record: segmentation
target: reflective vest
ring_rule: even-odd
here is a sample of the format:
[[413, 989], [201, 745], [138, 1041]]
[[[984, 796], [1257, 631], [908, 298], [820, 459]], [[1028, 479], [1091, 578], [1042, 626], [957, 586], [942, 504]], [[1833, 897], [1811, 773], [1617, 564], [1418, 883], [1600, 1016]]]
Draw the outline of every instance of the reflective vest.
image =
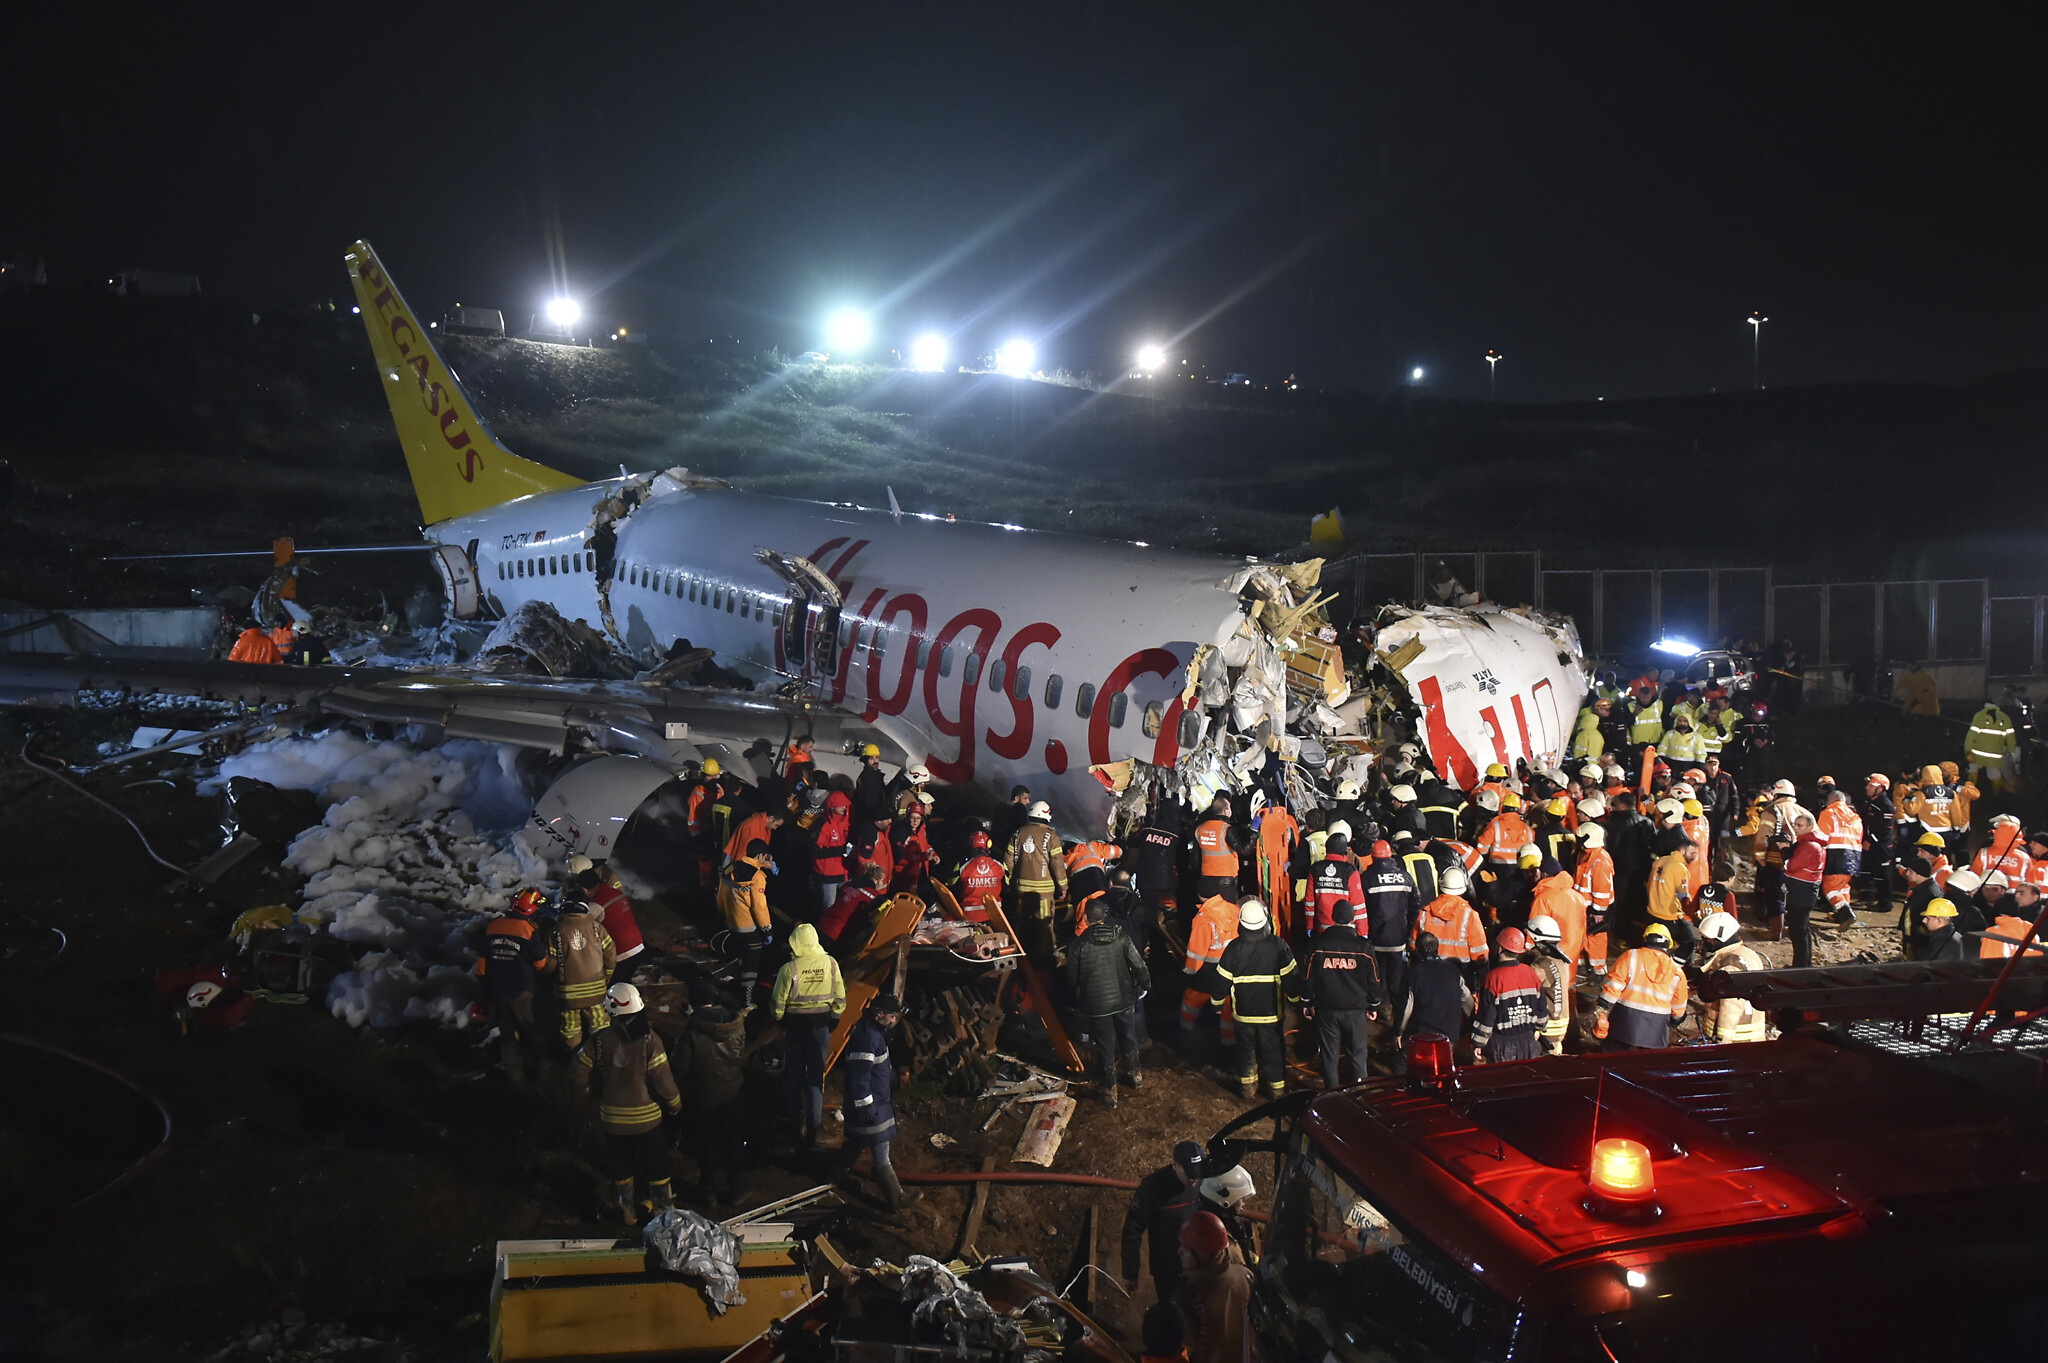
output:
[[[1725, 1044], [1759, 1042], [1767, 1039], [1766, 1016], [1744, 999], [1732, 998], [1718, 1001], [1708, 1007], [1703, 1022], [1702, 1035], [1708, 1039]], [[1723, 971], [1761, 971], [1767, 967], [1760, 955], [1745, 945], [1735, 943], [1722, 948], [1709, 958], [1703, 968], [1705, 974]]]
[[1547, 953], [1534, 960], [1533, 967], [1542, 981], [1542, 1014], [1538, 1034], [1547, 1040], [1561, 1042], [1568, 1032], [1574, 1010], [1573, 997], [1570, 989], [1571, 973], [1565, 961]]
[[1632, 718], [1629, 733], [1630, 744], [1638, 746], [1656, 744], [1663, 736], [1663, 702], [1659, 699], [1637, 709]]
[[1719, 755], [1728, 741], [1728, 733], [1721, 723], [1722, 718], [1733, 712], [1724, 710], [1718, 714], [1709, 711], [1695, 724], [1695, 732], [1698, 736], [1705, 756]]
[[1194, 831], [1194, 840], [1199, 853], [1199, 875], [1206, 877], [1237, 877], [1239, 870], [1238, 856], [1228, 845], [1229, 821], [1219, 817], [1212, 817], [1199, 824]]
[[785, 1016], [812, 1017], [835, 1017], [845, 1010], [846, 993], [838, 962], [824, 952], [810, 924], [802, 924], [792, 934], [791, 944], [796, 953], [778, 972], [773, 993], [773, 1015], [779, 1020]]
[[2018, 826], [2001, 825], [1991, 836], [1985, 847], [1979, 850], [1970, 863], [1972, 870], [1982, 877], [1994, 870], [2002, 871], [2013, 884], [2033, 878], [2034, 863], [2029, 855], [2022, 850], [2023, 836]]
[[1587, 901], [1592, 911], [1603, 912], [1612, 905], [1614, 898], [1614, 866], [1611, 856], [1605, 848], [1585, 848], [1581, 854], [1574, 880], [1574, 887]]
[[1267, 929], [1234, 939], [1220, 956], [1216, 975], [1228, 988], [1236, 1024], [1278, 1023], [1281, 1019], [1282, 980], [1292, 973], [1296, 964], [1286, 943]]
[[[1980, 958], [1995, 959], [2011, 957], [2017, 953], [2019, 942], [2025, 939], [2032, 921], [2009, 915], [1999, 915], [1987, 931], [2009, 941], [1994, 940], [1990, 937], [1980, 938]], [[2028, 948], [2028, 956], [2038, 956], [2048, 949], [2038, 937]]]
[[259, 627], [251, 627], [240, 634], [228, 655], [228, 661], [263, 664], [276, 664], [281, 661], [278, 648], [269, 633]]
[[1341, 903], [1349, 903], [1356, 918], [1365, 915], [1365, 904], [1360, 873], [1357, 867], [1348, 860], [1323, 859], [1311, 868], [1309, 888], [1311, 929], [1318, 932], [1332, 924], [1335, 907]]
[[1628, 1008], [1651, 1014], [1661, 1014], [1673, 1020], [1682, 1017], [1689, 997], [1683, 970], [1666, 951], [1653, 947], [1637, 947], [1625, 952], [1614, 962], [1602, 986], [1602, 1001], [1616, 1008]]
[[1477, 870], [1482, 858], [1496, 868], [1511, 868], [1515, 866], [1520, 848], [1533, 843], [1534, 838], [1528, 824], [1514, 811], [1504, 811], [1493, 818], [1482, 833], [1476, 847], [1472, 849], [1466, 864], [1468, 871]]
[[1485, 959], [1488, 951], [1484, 928], [1478, 915], [1467, 901], [1461, 897], [1444, 894], [1430, 902], [1418, 916], [1410, 932], [1411, 948], [1423, 932], [1430, 932], [1439, 942], [1439, 958], [1466, 962]]
[[1239, 929], [1239, 906], [1221, 895], [1205, 900], [1198, 910], [1190, 931], [1184, 968], [1191, 974], [1219, 960], [1228, 944], [1237, 937]]
[[1560, 948], [1574, 959], [1585, 935], [1587, 900], [1574, 886], [1570, 877], [1561, 872], [1538, 882], [1534, 889], [1529, 917], [1549, 916], [1560, 925]]
[[1674, 765], [1702, 762], [1705, 756], [1705, 747], [1697, 731], [1673, 728], [1664, 733], [1658, 742], [1659, 753]]
[[1399, 860], [1417, 887], [1418, 902], [1426, 904], [1439, 896], [1437, 861], [1429, 852], [1418, 850], [1400, 854]]
[[2015, 728], [2011, 720], [2002, 709], [1994, 704], [1986, 704], [1972, 719], [1965, 745], [1965, 758], [1969, 765], [1986, 766], [2001, 762], [2016, 746]]
[[1679, 821], [1680, 830], [1700, 849], [1700, 856], [1690, 865], [1688, 879], [1688, 897], [1693, 896], [1707, 883], [1712, 854], [1711, 827], [1709, 821], [1703, 816], [1685, 817]]
[[1066, 854], [1066, 865], [1070, 879], [1079, 872], [1090, 869], [1102, 869], [1122, 855], [1122, 850], [1115, 843], [1092, 841], [1075, 844]]

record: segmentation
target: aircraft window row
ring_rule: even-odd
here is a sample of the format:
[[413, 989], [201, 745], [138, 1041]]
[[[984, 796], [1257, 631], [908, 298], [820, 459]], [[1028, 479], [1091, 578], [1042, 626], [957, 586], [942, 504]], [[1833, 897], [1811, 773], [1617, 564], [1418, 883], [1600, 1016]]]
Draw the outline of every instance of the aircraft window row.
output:
[[706, 582], [687, 574], [653, 569], [645, 565], [621, 562], [613, 575], [616, 581], [645, 589], [651, 592], [673, 597], [747, 619], [766, 621], [779, 614], [780, 601], [720, 583]]
[[563, 555], [527, 556], [496, 562], [497, 580], [578, 573], [584, 570], [584, 555], [580, 552]]

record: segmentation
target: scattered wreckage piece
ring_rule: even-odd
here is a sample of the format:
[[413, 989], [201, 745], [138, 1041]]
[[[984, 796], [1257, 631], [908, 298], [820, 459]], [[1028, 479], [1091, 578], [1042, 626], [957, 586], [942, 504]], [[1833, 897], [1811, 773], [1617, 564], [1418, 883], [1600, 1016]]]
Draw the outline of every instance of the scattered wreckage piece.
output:
[[1077, 1099], [1063, 1094], [1038, 1105], [1019, 1137], [1011, 1162], [1032, 1164], [1049, 1169], [1063, 1140], [1065, 1132], [1078, 1106]]

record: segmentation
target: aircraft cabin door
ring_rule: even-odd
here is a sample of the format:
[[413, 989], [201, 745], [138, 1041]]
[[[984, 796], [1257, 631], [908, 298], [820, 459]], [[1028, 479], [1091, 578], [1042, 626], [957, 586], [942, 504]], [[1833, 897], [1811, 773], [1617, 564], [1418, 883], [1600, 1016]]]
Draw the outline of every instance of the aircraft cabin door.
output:
[[837, 671], [840, 645], [839, 630], [843, 601], [837, 585], [812, 562], [797, 556], [786, 556], [769, 549], [757, 549], [755, 557], [789, 583], [790, 593], [783, 621], [782, 652], [791, 675], [819, 684], [829, 683]]

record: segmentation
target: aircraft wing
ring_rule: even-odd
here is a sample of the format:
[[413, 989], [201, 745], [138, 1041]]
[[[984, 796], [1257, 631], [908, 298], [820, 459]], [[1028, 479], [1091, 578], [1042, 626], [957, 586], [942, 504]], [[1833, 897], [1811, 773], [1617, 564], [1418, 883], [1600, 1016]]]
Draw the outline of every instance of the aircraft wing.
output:
[[1556, 766], [1565, 753], [1578, 705], [1590, 683], [1575, 627], [1569, 619], [1522, 608], [1506, 609], [1485, 606], [1467, 609], [1435, 608], [1397, 611], [1377, 632], [1373, 660], [1401, 679], [1422, 719], [1422, 738], [1440, 771], [1463, 790], [1477, 783], [1482, 766], [1495, 762], [1511, 767], [1518, 756], [1539, 768]]

